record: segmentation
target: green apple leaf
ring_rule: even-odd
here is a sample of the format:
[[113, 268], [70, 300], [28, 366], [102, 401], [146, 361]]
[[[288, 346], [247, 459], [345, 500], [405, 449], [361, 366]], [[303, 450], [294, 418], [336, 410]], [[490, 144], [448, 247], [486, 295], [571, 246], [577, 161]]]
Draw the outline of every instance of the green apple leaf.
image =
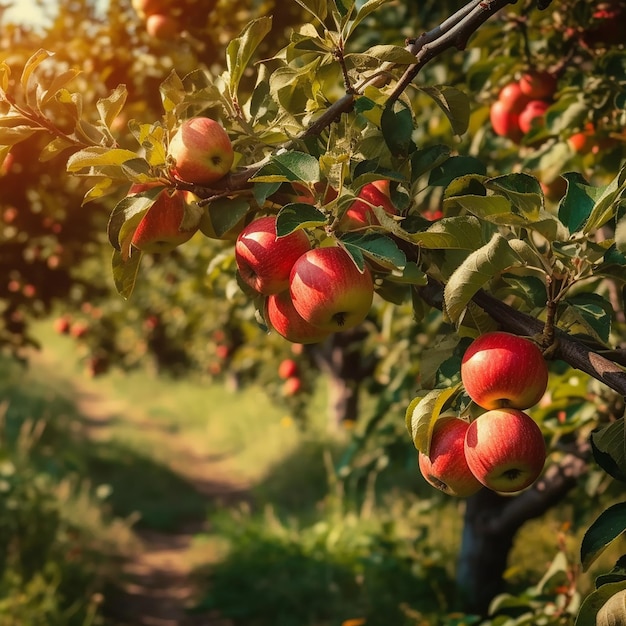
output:
[[415, 63], [415, 56], [404, 47], [392, 45], [375, 45], [362, 53], [346, 55], [346, 60], [358, 67], [373, 66], [379, 65], [382, 62], [390, 62], [399, 65], [410, 65]]
[[42, 48], [33, 53], [25, 64], [21, 75], [20, 82], [24, 92], [28, 92], [28, 84], [33, 73], [42, 62], [51, 57], [55, 54]]
[[[610, 622], [601, 622], [599, 619], [599, 612], [609, 599], [619, 593], [626, 589], [626, 581], [608, 583], [600, 587], [585, 598], [580, 607], [574, 626], [609, 626]], [[616, 624], [621, 622], [612, 622]]]
[[120, 250], [114, 250], [112, 257], [112, 271], [115, 287], [119, 294], [125, 299], [129, 299], [133, 292], [143, 252], [139, 250], [133, 250], [133, 253], [125, 261]]
[[428, 182], [429, 186], [447, 186], [456, 178], [470, 174], [486, 175], [486, 166], [477, 159], [471, 156], [455, 156], [448, 159], [437, 167], [432, 169]]
[[128, 93], [125, 85], [118, 85], [111, 93], [108, 97], [99, 99], [96, 104], [96, 105], [101, 121], [109, 128], [122, 110], [126, 101]]
[[626, 457], [625, 434], [625, 423], [624, 418], [622, 418], [592, 433], [590, 439], [593, 454], [594, 458], [600, 467], [612, 477], [626, 483]]
[[626, 502], [622, 502], [611, 506], [604, 510], [587, 531], [584, 536], [581, 545], [581, 560], [584, 571], [588, 571], [589, 568], [611, 543], [626, 531]]
[[403, 251], [399, 249], [396, 243], [390, 238], [386, 236], [372, 233], [361, 234], [357, 233], [345, 233], [340, 240], [346, 247], [357, 248], [366, 256], [386, 267], [390, 269], [396, 268], [403, 269], [406, 264], [406, 256]]
[[322, 26], [326, 18], [329, 4], [326, 0], [296, 0], [297, 3], [317, 18]]
[[178, 75], [175, 70], [172, 70], [168, 76], [160, 83], [159, 87], [160, 95], [163, 107], [166, 113], [171, 113], [185, 100], [186, 92], [184, 85], [181, 79]]
[[583, 230], [584, 234], [589, 234], [606, 223], [616, 215], [618, 204], [622, 197], [626, 188], [626, 168], [623, 167], [608, 185], [598, 188], [599, 196], [596, 201]]
[[392, 107], [386, 106], [383, 110], [381, 118], [381, 130], [386, 144], [393, 156], [398, 157], [406, 157], [409, 153], [412, 145], [413, 121], [412, 111], [402, 101], [395, 101]]
[[419, 149], [412, 153], [410, 161], [411, 163], [411, 177], [414, 182], [426, 173], [434, 169], [439, 167], [450, 158], [451, 151], [449, 147], [445, 145], [439, 144], [424, 148]]
[[344, 36], [347, 40], [352, 34], [358, 25], [369, 15], [380, 8], [385, 3], [389, 2], [389, 0], [367, 0], [359, 9], [354, 19], [350, 23], [348, 28]]
[[618, 251], [622, 254], [626, 254], [626, 213], [617, 220], [615, 232], [615, 245]]
[[410, 240], [426, 249], [451, 249], [474, 250], [483, 244], [482, 227], [479, 220], [472, 216], [458, 216], [460, 217], [443, 218], [432, 224], [426, 231], [412, 234]]
[[40, 107], [45, 105], [56, 96], [56, 94], [78, 76], [81, 72], [81, 70], [73, 68], [65, 71], [60, 74], [55, 76], [46, 89], [41, 89], [38, 95], [38, 100]]
[[140, 158], [136, 153], [126, 149], [94, 146], [83, 149], [71, 155], [67, 162], [67, 171], [71, 173], [79, 173], [88, 170], [84, 175], [93, 175], [91, 168], [95, 167], [108, 166], [121, 167], [124, 162], [133, 160]]
[[508, 240], [499, 233], [495, 233], [489, 243], [471, 253], [452, 274], [444, 289], [445, 314], [453, 323], [458, 321], [468, 303], [477, 291], [496, 276], [512, 266], [517, 266], [522, 264], [520, 257], [513, 249]]
[[461, 135], [466, 132], [469, 124], [470, 114], [470, 99], [465, 93], [453, 87], [447, 86], [431, 86], [429, 87], [420, 87], [420, 90], [430, 96], [445, 114], [451, 124], [454, 134]]
[[584, 322], [596, 337], [602, 342], [606, 343], [609, 339], [614, 313], [613, 307], [611, 303], [601, 295], [593, 293], [578, 293], [567, 298], [563, 301], [569, 306], [573, 307]]
[[304, 228], [311, 228], [325, 225], [328, 220], [327, 216], [313, 205], [305, 203], [291, 203], [284, 206], [278, 213], [276, 226], [277, 236], [280, 237], [287, 235], [296, 230]]
[[403, 268], [393, 270], [384, 278], [387, 280], [396, 283], [423, 286], [428, 283], [428, 277], [417, 264], [411, 261], [407, 261]]
[[626, 555], [622, 555], [616, 562], [612, 570], [598, 576], [595, 581], [595, 586], [597, 590], [603, 585], [611, 583], [622, 582], [626, 582]]
[[411, 401], [405, 413], [405, 420], [408, 431], [417, 450], [428, 455], [435, 424], [447, 402], [458, 392], [459, 384], [445, 389], [436, 389], [423, 392]]
[[199, 226], [200, 231], [206, 236], [212, 238], [221, 238], [241, 221], [250, 209], [249, 203], [243, 198], [237, 197], [235, 198], [221, 198], [209, 203], [202, 215]]
[[589, 185], [582, 175], [576, 172], [569, 172], [562, 175], [567, 180], [567, 189], [566, 194], [560, 202], [558, 214], [559, 218], [568, 228], [571, 233], [580, 230], [587, 221], [597, 200], [600, 196], [598, 189]]
[[269, 163], [263, 166], [259, 171], [252, 179], [255, 183], [260, 182], [272, 183], [281, 182], [318, 182], [320, 179], [320, 172], [319, 163], [316, 158], [306, 153], [291, 151], [272, 156]]
[[484, 182], [485, 187], [502, 195], [508, 199], [514, 207], [530, 219], [537, 219], [539, 212], [542, 208], [543, 204], [543, 193], [539, 181], [533, 176], [523, 173], [514, 173], [489, 179]]
[[226, 57], [229, 80], [230, 93], [234, 96], [238, 91], [239, 83], [244, 73], [249, 67], [250, 60], [260, 43], [271, 30], [272, 21], [270, 17], [260, 17], [247, 24], [240, 36], [232, 40], [227, 47]]
[[[130, 225], [136, 227], [140, 220], [148, 209], [153, 205], [159, 193], [163, 191], [164, 187], [153, 187], [136, 195], [125, 197], [117, 203], [110, 215], [107, 227], [107, 232], [109, 241], [114, 248], [119, 251], [122, 242]], [[127, 224], [129, 220], [133, 220], [131, 224]]]

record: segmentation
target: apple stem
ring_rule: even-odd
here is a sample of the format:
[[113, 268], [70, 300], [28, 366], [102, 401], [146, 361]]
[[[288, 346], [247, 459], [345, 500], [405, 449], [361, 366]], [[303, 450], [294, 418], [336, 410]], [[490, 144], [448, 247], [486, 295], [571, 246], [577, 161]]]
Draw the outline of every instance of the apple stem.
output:
[[342, 327], [344, 326], [346, 317], [346, 313], [342, 311], [336, 313], [332, 316], [339, 326]]

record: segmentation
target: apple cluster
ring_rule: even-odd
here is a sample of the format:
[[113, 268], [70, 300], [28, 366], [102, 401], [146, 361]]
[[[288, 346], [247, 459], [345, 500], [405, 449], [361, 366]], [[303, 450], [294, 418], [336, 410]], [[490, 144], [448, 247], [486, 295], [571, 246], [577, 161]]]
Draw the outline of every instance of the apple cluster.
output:
[[165, 0], [132, 0], [132, 5], [137, 14], [144, 22], [147, 33], [153, 38], [163, 40], [171, 39], [179, 35], [181, 28], [179, 21], [172, 13], [171, 8]]
[[548, 381], [548, 369], [542, 353], [533, 341], [511, 334], [497, 331], [484, 334], [472, 342], [464, 354], [461, 365], [461, 380], [469, 398], [484, 411], [471, 422], [452, 414], [441, 416], [435, 424], [428, 454], [419, 453], [419, 467], [425, 479], [432, 485], [448, 494], [464, 497], [474, 494], [483, 486], [501, 493], [517, 492], [531, 485], [542, 472], [546, 457], [545, 441], [537, 423], [524, 411], [539, 402], [546, 390]]
[[300, 369], [298, 364], [293, 358], [288, 358], [281, 361], [278, 368], [278, 376], [284, 381], [281, 390], [283, 396], [293, 396], [299, 393], [302, 388], [302, 380], [300, 374]]
[[510, 82], [502, 88], [497, 99], [490, 108], [490, 120], [494, 131], [497, 135], [506, 137], [517, 143], [536, 125], [542, 125], [544, 115], [549, 106], [557, 84], [555, 76], [546, 71], [532, 71], [523, 74], [519, 81]]
[[[228, 134], [217, 121], [206, 117], [195, 117], [185, 120], [171, 138], [168, 148], [168, 160], [172, 163], [171, 174], [176, 180], [196, 185], [210, 185], [218, 181], [228, 174], [234, 161], [234, 150]], [[160, 188], [153, 203], [141, 218], [135, 228], [130, 241], [135, 248], [150, 253], [166, 253], [189, 240], [199, 228], [202, 212], [197, 209], [196, 205], [187, 202], [189, 192], [157, 182], [132, 184], [127, 195], [131, 197], [155, 188]]]
[[371, 307], [374, 290], [372, 274], [367, 266], [359, 268], [347, 251], [338, 245], [314, 246], [305, 230], [297, 229], [284, 236], [277, 236], [277, 218], [274, 214], [255, 218], [240, 233], [235, 243], [235, 259], [240, 279], [255, 292], [265, 298], [264, 309], [266, 323], [279, 334], [291, 342], [304, 344], [319, 342], [334, 332], [348, 329], [358, 325], [365, 319]]

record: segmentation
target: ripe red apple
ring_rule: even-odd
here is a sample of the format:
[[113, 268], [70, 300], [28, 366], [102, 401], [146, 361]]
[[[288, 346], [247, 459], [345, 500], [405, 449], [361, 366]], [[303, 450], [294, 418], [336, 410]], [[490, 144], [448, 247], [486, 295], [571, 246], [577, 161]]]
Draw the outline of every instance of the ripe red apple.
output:
[[513, 113], [520, 113], [531, 99], [523, 92], [519, 83], [517, 82], [511, 82], [504, 86], [499, 92], [498, 99], [507, 110]]
[[519, 126], [519, 113], [512, 111], [507, 104], [498, 100], [490, 106], [490, 122], [495, 133], [500, 136], [508, 138], [517, 143], [521, 140], [523, 134]]
[[[189, 240], [198, 229], [197, 224], [181, 230], [181, 224], [186, 214], [185, 208], [186, 206], [184, 192], [177, 190], [170, 190], [164, 188], [142, 218], [134, 232], [131, 242], [134, 247], [147, 253], [166, 253]], [[142, 185], [133, 185], [130, 190], [129, 195], [141, 191]]]
[[302, 318], [295, 309], [288, 289], [278, 294], [273, 294], [267, 297], [265, 308], [265, 317], [267, 322], [276, 332], [289, 341], [297, 345], [306, 344], [317, 343], [325, 339], [330, 335], [330, 331], [325, 330], [314, 326]]
[[234, 152], [230, 138], [222, 126], [215, 120], [205, 117], [194, 117], [184, 121], [171, 139], [168, 150], [168, 154], [174, 161], [173, 174], [178, 178], [184, 181], [200, 185], [213, 183], [222, 178], [229, 172], [234, 160]]
[[150, 37], [163, 40], [172, 39], [179, 35], [181, 29], [178, 20], [169, 15], [160, 13], [152, 13], [146, 17], [145, 25], [146, 31]]
[[542, 100], [531, 100], [519, 115], [518, 123], [521, 131], [525, 134], [531, 131], [534, 125], [542, 125], [544, 122], [543, 117], [550, 104]]
[[529, 71], [522, 75], [519, 81], [519, 86], [522, 93], [532, 100], [549, 100], [553, 95], [556, 89], [557, 81], [554, 75], [547, 71]]
[[259, 218], [253, 221], [240, 232], [235, 244], [235, 260], [242, 279], [249, 285], [258, 292], [265, 295], [275, 294], [285, 290], [289, 287], [289, 278], [291, 270], [296, 260], [311, 248], [311, 244], [307, 235], [304, 230], [296, 230], [283, 237], [277, 237], [276, 228], [277, 217], [272, 215]]
[[433, 486], [447, 494], [462, 497], [467, 497], [477, 492], [482, 486], [476, 477], [472, 474], [466, 461], [464, 452], [465, 438], [469, 423], [462, 419], [452, 416], [439, 418], [435, 426], [428, 456], [421, 452], [418, 456], [419, 469], [426, 480]]
[[82, 321], [77, 321], [72, 324], [69, 331], [71, 336], [77, 339], [83, 338], [89, 331], [89, 326], [86, 322]]
[[389, 215], [397, 215], [397, 210], [391, 201], [389, 189], [389, 180], [378, 180], [366, 184], [360, 189], [356, 199], [345, 212], [340, 221], [339, 229], [348, 231], [362, 228], [373, 225], [379, 225], [379, 222], [375, 215], [371, 205], [382, 207]]
[[463, 356], [461, 366], [461, 378], [467, 393], [476, 404], [488, 410], [502, 408], [526, 409], [539, 402], [547, 387], [548, 377], [548, 369], [542, 353], [535, 343], [525, 338], [499, 331], [485, 333], [472, 342]]
[[322, 329], [333, 332], [344, 330], [357, 326], [365, 319], [371, 307], [374, 292], [372, 275], [366, 265], [361, 273], [346, 251], [339, 247], [313, 248], [301, 256], [295, 263], [291, 271], [289, 291], [296, 311], [308, 322]]
[[296, 376], [292, 376], [285, 380], [282, 387], [282, 394], [287, 397], [295, 395], [301, 390], [302, 386], [302, 382], [300, 378]]
[[297, 362], [293, 359], [283, 359], [279, 365], [278, 370], [278, 376], [282, 379], [287, 379], [291, 377], [296, 376], [299, 370]]
[[474, 476], [485, 486], [495, 491], [507, 493], [519, 491], [531, 485], [540, 475], [546, 459], [546, 449], [544, 439], [539, 427], [529, 415], [517, 409], [498, 409], [489, 411], [481, 415], [470, 424], [466, 432], [464, 450], [467, 463]]
[[221, 344], [216, 346], [215, 351], [217, 357], [223, 360], [227, 359], [229, 356], [231, 352], [231, 350], [229, 346], [224, 344]]

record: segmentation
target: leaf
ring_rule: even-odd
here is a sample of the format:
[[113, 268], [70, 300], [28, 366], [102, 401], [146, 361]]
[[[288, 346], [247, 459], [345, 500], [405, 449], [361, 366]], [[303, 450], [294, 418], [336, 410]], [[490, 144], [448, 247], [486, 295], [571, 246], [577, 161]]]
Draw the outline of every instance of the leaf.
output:
[[271, 17], [267, 16], [255, 19], [246, 25], [240, 36], [234, 39], [228, 44], [226, 52], [226, 57], [229, 80], [230, 94], [237, 94], [239, 83], [244, 73], [247, 69], [251, 58], [260, 43], [271, 30], [272, 21]]
[[568, 228], [571, 234], [581, 229], [590, 216], [596, 201], [596, 198], [600, 195], [597, 189], [589, 185], [585, 179], [579, 173], [573, 172], [569, 172], [562, 175], [567, 181], [567, 191], [559, 206], [558, 217]]
[[453, 87], [445, 86], [434, 86], [430, 87], [421, 87], [420, 90], [430, 96], [445, 114], [451, 124], [453, 131], [457, 135], [461, 135], [465, 133], [469, 125], [470, 113], [470, 99], [465, 93]]
[[346, 55], [346, 60], [354, 61], [357, 66], [362, 59], [366, 65], [368, 63], [373, 64], [384, 62], [389, 62], [398, 65], [409, 65], [414, 64], [416, 60], [414, 55], [405, 48], [400, 46], [392, 45], [376, 45], [359, 54], [352, 54]]
[[608, 342], [611, 329], [612, 320], [614, 313], [612, 305], [603, 296], [593, 293], [579, 293], [565, 299], [565, 302], [575, 308], [580, 315], [584, 320], [593, 330], [602, 342]]
[[587, 531], [584, 536], [581, 545], [581, 560], [584, 571], [588, 571], [589, 568], [611, 543], [626, 531], [626, 502], [622, 502], [611, 506], [602, 512]]
[[407, 261], [401, 271], [395, 269], [384, 278], [395, 283], [423, 286], [428, 283], [428, 277], [417, 264], [411, 261]]
[[220, 239], [240, 223], [250, 209], [249, 203], [243, 198], [238, 197], [234, 198], [221, 198], [209, 203], [200, 220], [199, 228], [202, 233], [208, 237]]
[[64, 137], [57, 137], [45, 145], [42, 149], [39, 158], [40, 162], [45, 162], [57, 156], [65, 150], [76, 146], [74, 143]]
[[114, 249], [112, 257], [112, 271], [115, 287], [119, 294], [125, 299], [129, 299], [133, 292], [142, 256], [142, 251], [136, 250], [128, 259], [124, 260], [120, 251]]
[[292, 151], [272, 156], [269, 163], [261, 168], [261, 170], [251, 179], [255, 182], [318, 182], [320, 179], [320, 171], [319, 164], [316, 158], [306, 153]]
[[482, 228], [479, 220], [473, 216], [459, 216], [448, 218], [443, 218], [434, 223], [424, 232], [416, 233], [411, 236], [411, 241], [426, 249], [450, 249], [475, 250], [483, 244]]
[[67, 163], [67, 171], [73, 173], [88, 168], [99, 166], [117, 166], [121, 167], [124, 162], [137, 159], [138, 155], [134, 152], [125, 149], [117, 148], [90, 147], [79, 151], [70, 156]]
[[278, 237], [285, 236], [296, 230], [304, 228], [310, 228], [325, 225], [328, 220], [327, 216], [321, 211], [312, 205], [305, 203], [289, 203], [280, 210], [277, 216], [276, 230]]
[[596, 431], [592, 432], [590, 439], [594, 458], [600, 467], [612, 477], [626, 483], [626, 460], [625, 437], [624, 418], [622, 418]]
[[182, 81], [176, 72], [173, 69], [169, 76], [161, 82], [159, 88], [162, 104], [166, 113], [170, 113], [179, 105], [184, 101], [186, 94], [184, 86]]
[[459, 384], [445, 389], [436, 389], [429, 391], [423, 395], [419, 395], [410, 402], [405, 414], [405, 420], [408, 431], [417, 450], [426, 455], [429, 453], [432, 436], [436, 422], [448, 400], [458, 392]]
[[385, 141], [392, 155], [396, 157], [406, 157], [412, 144], [413, 122], [412, 112], [402, 101], [397, 101], [393, 104], [393, 108], [386, 106], [383, 110], [381, 118], [381, 129]]
[[402, 269], [406, 266], [406, 256], [403, 251], [399, 249], [396, 243], [390, 238], [384, 235], [374, 234], [345, 233], [340, 240], [345, 246], [357, 248], [365, 255], [386, 267]]
[[127, 90], [125, 85], [118, 85], [108, 97], [99, 99], [96, 104], [97, 109], [99, 113], [100, 118], [105, 125], [110, 128], [112, 123], [118, 116], [123, 108], [127, 98]]
[[57, 93], [73, 80], [82, 72], [78, 69], [69, 69], [54, 77], [48, 88], [39, 95], [39, 101], [40, 105], [46, 105], [51, 99], [55, 97]]
[[445, 145], [440, 144], [416, 150], [411, 156], [411, 178], [414, 181], [428, 172], [440, 166], [450, 158], [451, 151], [449, 147]]
[[475, 158], [470, 156], [455, 156], [448, 159], [438, 167], [432, 169], [428, 182], [429, 186], [446, 186], [452, 182], [455, 178], [470, 174], [477, 174], [483, 176], [487, 173], [485, 165]]
[[133, 225], [136, 226], [145, 213], [154, 203], [158, 195], [163, 191], [164, 187], [155, 186], [136, 195], [127, 196], [118, 202], [112, 211], [108, 221], [107, 230], [109, 241], [115, 249], [120, 250], [121, 243], [124, 238], [124, 231], [128, 231], [128, 227], [124, 228], [128, 221], [134, 218]]
[[615, 232], [615, 244], [618, 251], [623, 254], [626, 254], [626, 213], [617, 221]]
[[20, 81], [21, 85], [26, 93], [28, 90], [28, 83], [33, 73], [42, 62], [54, 55], [55, 54], [44, 49], [39, 49], [28, 59], [23, 69]]
[[497, 232], [488, 243], [470, 254], [452, 274], [444, 289], [445, 312], [449, 319], [454, 322], [458, 321], [468, 303], [477, 291], [497, 275], [512, 266], [520, 264], [520, 258], [512, 249], [507, 239]]
[[598, 589], [586, 597], [582, 603], [578, 614], [575, 621], [575, 626], [601, 626], [597, 619], [598, 613], [608, 600], [617, 593], [626, 589], [626, 581], [604, 584]]
[[521, 211], [524, 215], [530, 219], [536, 219], [542, 206], [542, 201], [543, 195], [539, 181], [533, 176], [523, 173], [514, 173], [489, 179], [484, 182], [485, 187], [499, 193], [508, 199], [514, 207]]

